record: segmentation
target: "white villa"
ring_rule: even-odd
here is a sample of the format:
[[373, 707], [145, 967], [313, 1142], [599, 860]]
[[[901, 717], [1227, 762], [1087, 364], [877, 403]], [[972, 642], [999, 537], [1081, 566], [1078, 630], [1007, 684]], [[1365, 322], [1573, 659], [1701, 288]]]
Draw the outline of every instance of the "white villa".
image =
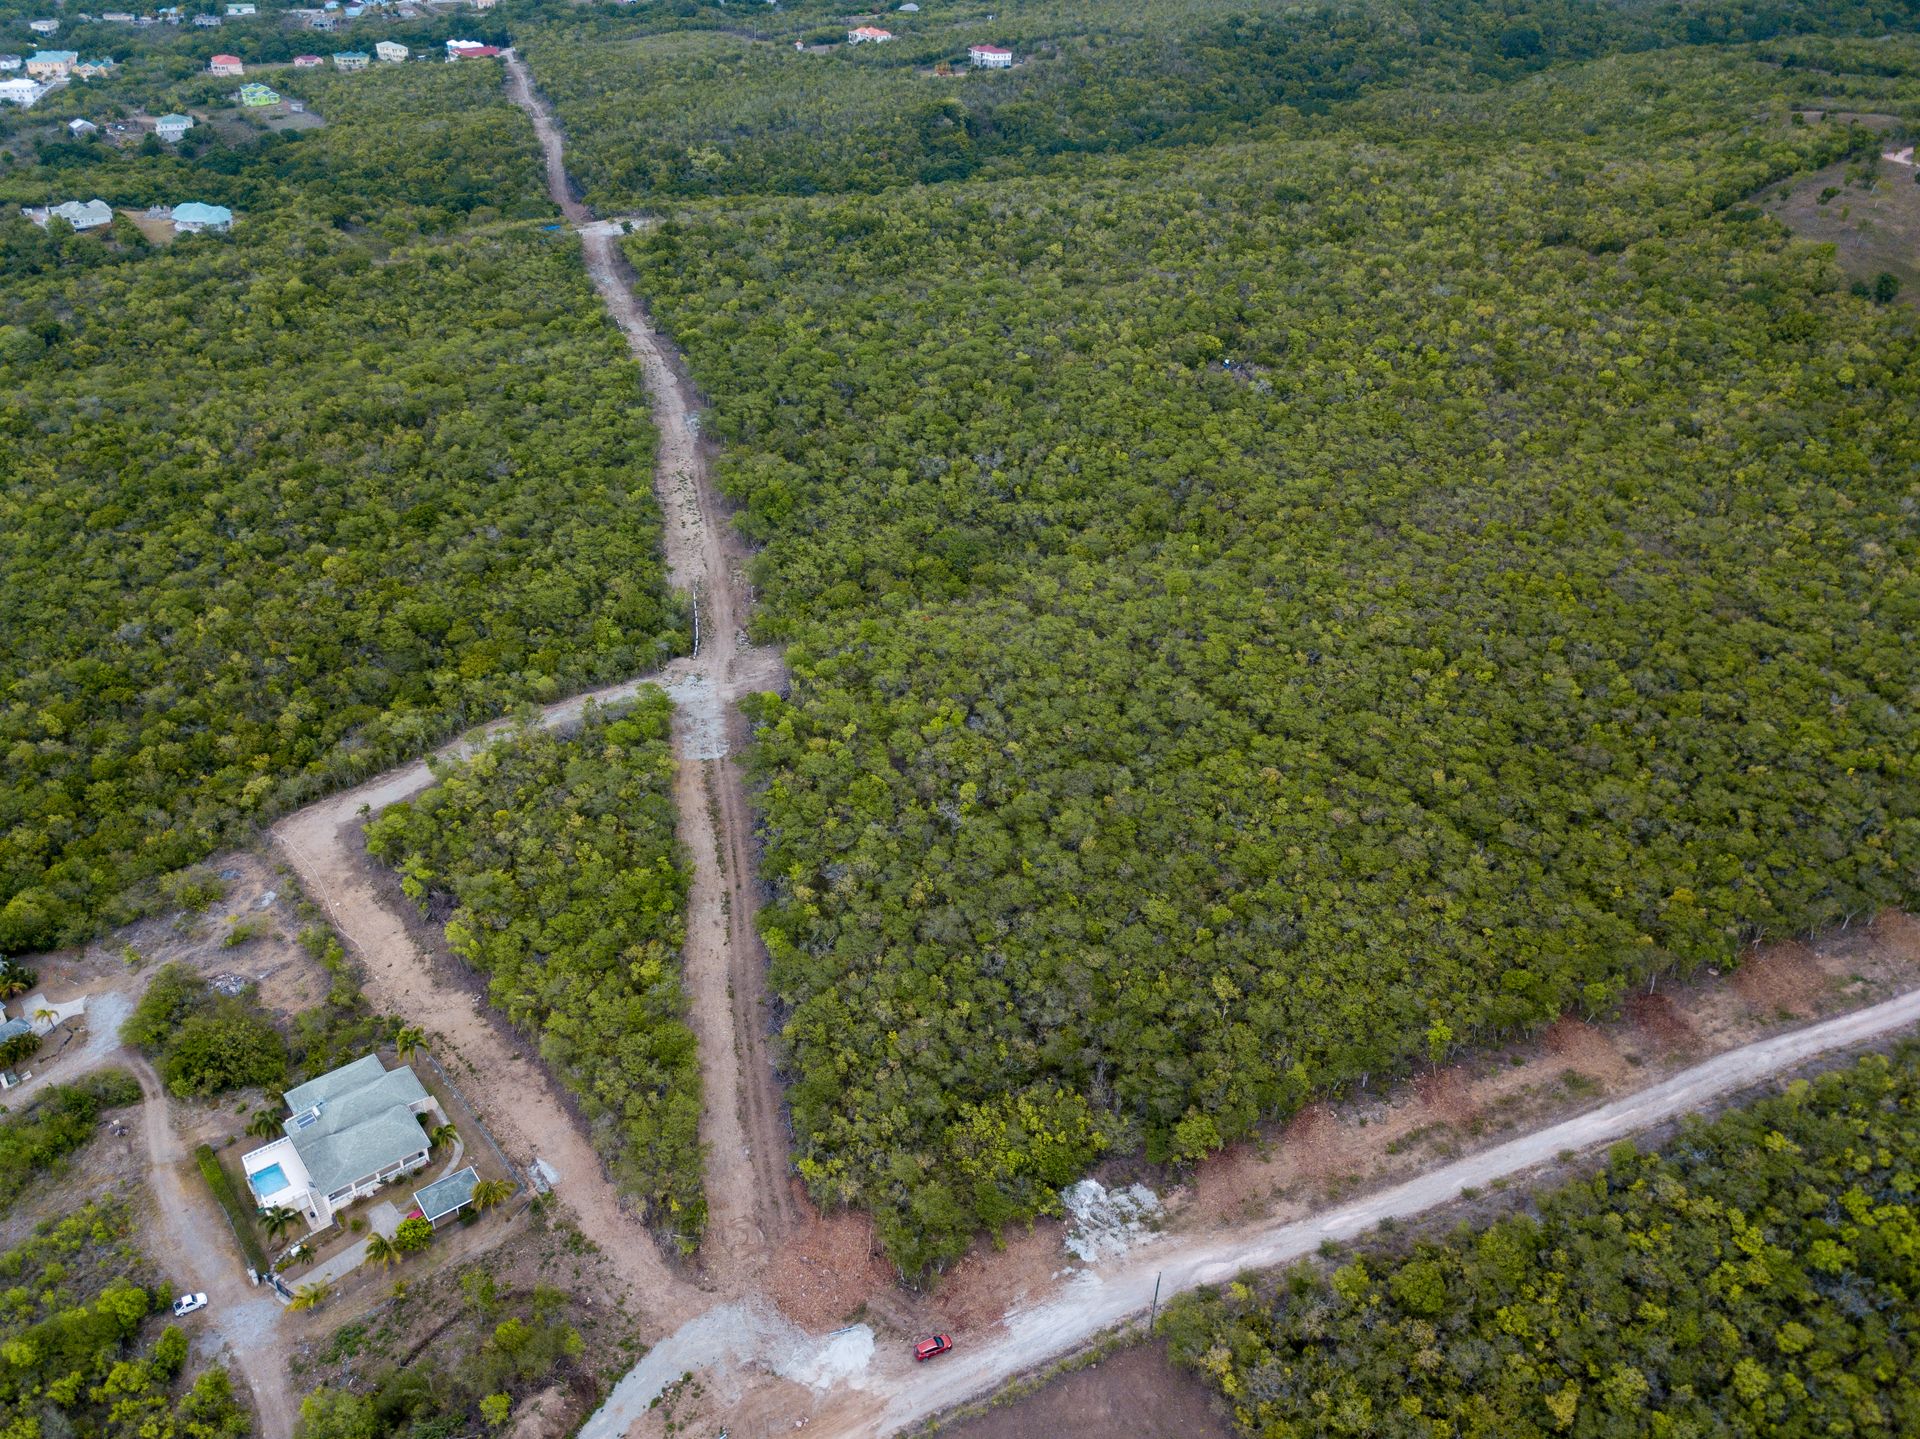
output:
[[301, 1211], [315, 1230], [331, 1222], [337, 1209], [427, 1165], [430, 1142], [419, 1116], [433, 1115], [444, 1121], [438, 1106], [409, 1066], [387, 1071], [377, 1055], [371, 1054], [285, 1093], [290, 1115], [283, 1123], [285, 1136], [245, 1155], [241, 1165], [259, 1208], [287, 1207]]
[[1004, 47], [990, 44], [974, 44], [969, 46], [969, 58], [971, 65], [977, 68], [1008, 68], [1012, 66], [1014, 58], [1012, 51]]

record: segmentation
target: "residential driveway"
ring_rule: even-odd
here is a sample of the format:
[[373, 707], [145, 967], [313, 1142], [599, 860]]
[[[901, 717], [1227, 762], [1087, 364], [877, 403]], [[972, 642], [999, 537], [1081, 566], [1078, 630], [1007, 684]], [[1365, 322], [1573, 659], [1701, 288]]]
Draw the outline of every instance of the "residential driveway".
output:
[[[366, 1259], [364, 1242], [358, 1242], [290, 1281], [296, 1289], [315, 1284], [334, 1284], [358, 1268]], [[391, 1240], [402, 1218], [400, 1211], [390, 1202], [383, 1201], [369, 1209], [366, 1217], [371, 1231]]]
[[176, 1285], [176, 1292], [199, 1291], [209, 1294], [208, 1308], [179, 1322], [201, 1353], [225, 1348], [228, 1360], [251, 1391], [257, 1413], [259, 1439], [290, 1439], [294, 1417], [287, 1381], [287, 1338], [281, 1325], [282, 1305], [269, 1287], [253, 1285], [224, 1214], [198, 1174], [189, 1152], [171, 1125], [167, 1100], [152, 1068], [144, 1058], [128, 1052], [122, 1059], [138, 1078], [143, 1091], [142, 1122], [157, 1210], [155, 1226], [143, 1245]]

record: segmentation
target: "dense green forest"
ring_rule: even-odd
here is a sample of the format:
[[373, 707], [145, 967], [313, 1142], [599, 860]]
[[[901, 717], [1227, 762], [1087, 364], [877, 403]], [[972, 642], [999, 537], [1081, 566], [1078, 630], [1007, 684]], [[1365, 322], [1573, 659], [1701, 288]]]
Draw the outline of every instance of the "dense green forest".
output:
[[676, 845], [669, 701], [663, 692], [647, 687], [629, 709], [590, 712], [577, 738], [536, 730], [489, 747], [463, 765], [442, 770], [438, 783], [415, 801], [392, 806], [367, 827], [368, 850], [398, 868], [406, 892], [427, 913], [444, 919], [448, 946], [487, 977], [489, 997], [512, 1021], [536, 1036], [543, 1056], [575, 1096], [619, 1186], [643, 1200], [653, 1221], [690, 1249], [706, 1224], [699, 1139], [700, 1073], [678, 967], [688, 875]]
[[681, 617], [665, 596], [650, 478], [651, 434], [637, 373], [593, 296], [572, 239], [515, 228], [399, 244], [331, 228], [290, 188], [285, 212], [243, 214], [232, 238], [198, 237], [131, 258], [116, 239], [42, 237], [23, 221], [0, 222], [0, 249], [23, 260], [0, 296], [0, 429], [10, 460], [0, 519], [0, 558], [10, 602], [0, 653], [8, 678], [0, 729], [9, 762], [0, 798], [0, 949], [37, 947], [84, 932], [129, 883], [199, 858], [250, 819], [379, 767], [518, 699], [543, 699], [646, 669], [684, 644]]
[[[1914, 28], [1920, 9], [1912, 0], [1772, 0], [1768, 3], [1591, 4], [1573, 0], [1386, 0], [1380, 4], [1135, 4], [1042, 0], [1027, 4], [943, 4], [884, 16], [892, 43], [796, 51], [794, 43], [843, 42], [849, 22], [830, 8], [806, 7], [759, 15], [675, 5], [635, 6], [639, 25], [659, 32], [635, 39], [632, 19], [574, 6], [540, 7], [550, 20], [515, 32], [569, 135], [569, 164], [592, 204], [627, 211], [664, 196], [861, 192], [1046, 166], [1056, 157], [1240, 136], [1281, 107], [1311, 113], [1382, 88], [1485, 86], [1568, 60], [1667, 46], [1766, 40], [1811, 29], [1868, 35]], [[1021, 62], [1010, 70], [967, 73], [967, 46], [985, 40], [1013, 46]]]
[[[1636, 976], [1731, 962], [1743, 945], [1912, 898], [1920, 830], [1912, 763], [1920, 360], [1910, 313], [1848, 296], [1829, 262], [1742, 202], [1772, 181], [1875, 147], [1866, 130], [1791, 118], [1787, 101], [1827, 83], [1769, 52], [1675, 49], [1560, 69], [1490, 89], [1382, 90], [1246, 143], [1083, 161], [1070, 173], [689, 213], [627, 242], [655, 312], [686, 348], [759, 560], [761, 636], [787, 641], [793, 693], [757, 704], [772, 981], [784, 1004], [800, 1167], [820, 1197], [872, 1205], [893, 1254], [910, 1272], [951, 1257], [971, 1232], [1047, 1206], [1056, 1182], [1111, 1145], [1187, 1161], [1318, 1094], [1579, 1008], [1603, 1012]], [[1915, 46], [1879, 46], [1884, 88], [1913, 87]]]
[[1914, 1273], [1920, 1238], [1920, 1046], [1912, 1043], [1710, 1122], [1691, 1121], [1661, 1155], [1617, 1145], [1602, 1172], [1543, 1194], [1523, 1214], [1412, 1246], [1374, 1239], [1327, 1273], [1314, 1265], [1177, 1300], [1163, 1322], [1175, 1358], [1208, 1374], [1230, 1400], [1243, 1432], [1269, 1439], [1327, 1436], [1695, 1436], [1910, 1435], [1920, 1431], [1920, 1303]]
[[71, 1214], [43, 1225], [31, 1238], [0, 1255], [0, 1385], [0, 1439], [45, 1439], [58, 1435], [81, 1435], [96, 1439], [239, 1439], [252, 1431], [249, 1416], [235, 1396], [226, 1369], [210, 1366], [188, 1381], [188, 1336], [179, 1328], [157, 1324], [166, 1300], [145, 1257], [132, 1242], [138, 1217], [123, 1198], [112, 1196], [78, 1206]]

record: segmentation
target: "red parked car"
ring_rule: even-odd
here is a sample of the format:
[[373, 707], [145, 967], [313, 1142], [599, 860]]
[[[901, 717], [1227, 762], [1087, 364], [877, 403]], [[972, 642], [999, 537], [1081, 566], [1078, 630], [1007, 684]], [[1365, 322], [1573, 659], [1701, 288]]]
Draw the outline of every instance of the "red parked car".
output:
[[950, 1351], [953, 1347], [953, 1342], [950, 1336], [945, 1334], [938, 1334], [919, 1341], [914, 1347], [914, 1357], [916, 1361], [923, 1362]]

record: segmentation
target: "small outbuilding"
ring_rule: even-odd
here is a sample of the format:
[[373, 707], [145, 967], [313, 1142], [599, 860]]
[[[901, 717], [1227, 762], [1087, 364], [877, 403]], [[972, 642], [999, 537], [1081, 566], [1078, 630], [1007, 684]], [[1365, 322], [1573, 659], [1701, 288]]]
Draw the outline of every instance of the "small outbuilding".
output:
[[78, 137], [97, 132], [98, 127], [95, 123], [83, 118], [76, 118], [68, 122], [67, 127], [71, 135]]
[[456, 1217], [471, 1200], [479, 1180], [476, 1167], [468, 1166], [415, 1192], [414, 1198], [421, 1216], [437, 1227], [442, 1220]]

